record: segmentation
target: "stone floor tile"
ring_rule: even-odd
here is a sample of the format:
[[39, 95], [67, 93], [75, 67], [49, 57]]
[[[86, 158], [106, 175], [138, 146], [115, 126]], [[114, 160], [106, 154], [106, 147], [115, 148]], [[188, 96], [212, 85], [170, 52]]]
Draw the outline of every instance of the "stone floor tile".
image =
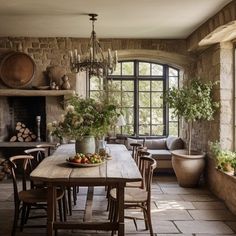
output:
[[203, 202], [206, 201], [204, 202], [213, 201], [219, 200], [214, 196], [212, 195], [205, 195], [185, 194], [184, 195], [180, 194], [179, 196], [185, 201], [200, 201], [198, 202], [203, 201]]
[[153, 220], [152, 223], [153, 227], [153, 231], [156, 233], [170, 234], [171, 233], [180, 233], [179, 231], [173, 223], [174, 222], [168, 221], [157, 221]]
[[235, 216], [230, 212], [227, 210], [188, 210], [189, 214], [196, 220], [230, 220], [236, 220], [236, 216]]
[[179, 195], [175, 194], [168, 195], [170, 194], [154, 194], [156, 195], [152, 195], [152, 199], [155, 201], [156, 200], [171, 200], [175, 201], [173, 200], [180, 201], [184, 199]]
[[168, 210], [158, 209], [156, 210], [152, 210], [152, 217], [154, 223], [154, 221], [158, 222], [157, 221], [179, 220], [191, 220], [193, 219], [186, 210]]
[[194, 205], [190, 202], [184, 201], [165, 200], [160, 200], [162, 201], [155, 201], [156, 205], [157, 205], [158, 209], [174, 209], [176, 210], [180, 209], [178, 210], [185, 209], [195, 209]]
[[[195, 234], [195, 236], [212, 236], [216, 234], [214, 234]], [[236, 236], [236, 234], [217, 234], [217, 236]]]
[[161, 187], [161, 191], [162, 189], [163, 193], [168, 194], [201, 194], [201, 195], [205, 194], [209, 194], [211, 193], [207, 190], [202, 188], [185, 188], [177, 186], [175, 187]]
[[178, 228], [182, 233], [191, 233], [210, 234], [214, 234], [212, 235], [221, 234], [233, 234], [233, 232], [230, 228], [230, 227], [225, 224], [225, 223], [217, 221], [198, 221], [194, 220], [196, 221], [176, 221], [174, 222]]
[[158, 233], [155, 235], [160, 236], [191, 236], [194, 234], [180, 234], [182, 233], [176, 234], [160, 234]]
[[226, 224], [235, 232], [236, 232], [236, 221], [225, 221]]
[[213, 202], [192, 202], [192, 203], [195, 208], [200, 210], [201, 209], [207, 210], [208, 209], [216, 209], [214, 210], [221, 209], [227, 209], [224, 203], [220, 201], [217, 201]]

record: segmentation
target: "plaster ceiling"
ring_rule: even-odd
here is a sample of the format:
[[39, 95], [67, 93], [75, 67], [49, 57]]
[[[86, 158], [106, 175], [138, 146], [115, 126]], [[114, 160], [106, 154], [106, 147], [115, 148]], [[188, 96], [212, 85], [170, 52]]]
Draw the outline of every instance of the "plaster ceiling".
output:
[[98, 13], [98, 20], [95, 24], [95, 30], [99, 38], [162, 38], [177, 39], [185, 38], [190, 35], [193, 31], [228, 3], [232, 0], [115, 0], [38, 0], [0, 0], [0, 36], [17, 36], [40, 37], [89, 37], [91, 32], [91, 23], [87, 13]]

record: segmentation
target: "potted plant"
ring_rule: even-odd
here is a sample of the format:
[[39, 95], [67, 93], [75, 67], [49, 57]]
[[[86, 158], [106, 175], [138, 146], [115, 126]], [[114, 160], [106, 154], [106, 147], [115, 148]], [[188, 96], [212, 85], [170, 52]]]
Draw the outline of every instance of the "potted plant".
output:
[[231, 151], [222, 149], [219, 142], [217, 141], [215, 142], [210, 142], [210, 150], [212, 154], [212, 158], [215, 160], [217, 169], [221, 170], [225, 172], [232, 172], [234, 169], [234, 176], [236, 173], [235, 174], [236, 164], [236, 153]]
[[79, 153], [80, 152], [85, 153], [89, 152], [94, 153], [95, 151], [95, 138], [101, 137], [108, 132], [112, 124], [116, 121], [119, 114], [115, 105], [109, 103], [108, 100], [98, 101], [90, 98], [84, 99], [77, 96], [74, 96], [67, 100], [66, 112], [62, 116], [60, 121], [55, 121], [50, 125], [52, 128], [52, 135], [55, 135], [60, 138], [66, 137], [72, 139], [76, 140], [76, 152]]
[[179, 184], [184, 187], [192, 187], [197, 185], [199, 181], [200, 176], [204, 168], [205, 162], [204, 157], [204, 153], [200, 153], [192, 150], [191, 148], [192, 140], [192, 131], [193, 123], [199, 120], [212, 120], [215, 111], [219, 104], [213, 101], [212, 96], [212, 89], [216, 82], [214, 83], [210, 82], [206, 83], [202, 83], [199, 79], [192, 79], [188, 85], [180, 89], [176, 88], [172, 88], [166, 93], [165, 98], [170, 108], [172, 108], [175, 116], [182, 117], [188, 125], [187, 130], [187, 150], [178, 150], [172, 151], [172, 162], [173, 168], [176, 174]]

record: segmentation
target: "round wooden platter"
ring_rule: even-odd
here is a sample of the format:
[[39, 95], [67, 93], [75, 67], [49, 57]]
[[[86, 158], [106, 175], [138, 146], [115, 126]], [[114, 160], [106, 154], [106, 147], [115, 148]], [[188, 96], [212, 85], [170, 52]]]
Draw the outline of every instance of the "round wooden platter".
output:
[[21, 52], [11, 52], [7, 54], [6, 54], [4, 58], [2, 60], [0, 66], [0, 76], [3, 82], [8, 86], [12, 88], [23, 88], [30, 84], [32, 81], [34, 77], [35, 73], [35, 64], [33, 60], [28, 54]]

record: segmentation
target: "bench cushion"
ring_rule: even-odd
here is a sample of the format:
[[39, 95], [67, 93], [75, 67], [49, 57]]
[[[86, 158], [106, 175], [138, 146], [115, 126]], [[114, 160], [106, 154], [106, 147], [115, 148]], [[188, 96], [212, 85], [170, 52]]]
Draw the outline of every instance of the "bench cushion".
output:
[[149, 149], [161, 150], [162, 149], [167, 149], [166, 144], [166, 139], [146, 139], [145, 142], [145, 146]]
[[160, 160], [171, 160], [171, 152], [168, 150], [154, 150], [148, 149], [147, 151], [151, 154], [152, 158], [156, 159], [157, 161]]

